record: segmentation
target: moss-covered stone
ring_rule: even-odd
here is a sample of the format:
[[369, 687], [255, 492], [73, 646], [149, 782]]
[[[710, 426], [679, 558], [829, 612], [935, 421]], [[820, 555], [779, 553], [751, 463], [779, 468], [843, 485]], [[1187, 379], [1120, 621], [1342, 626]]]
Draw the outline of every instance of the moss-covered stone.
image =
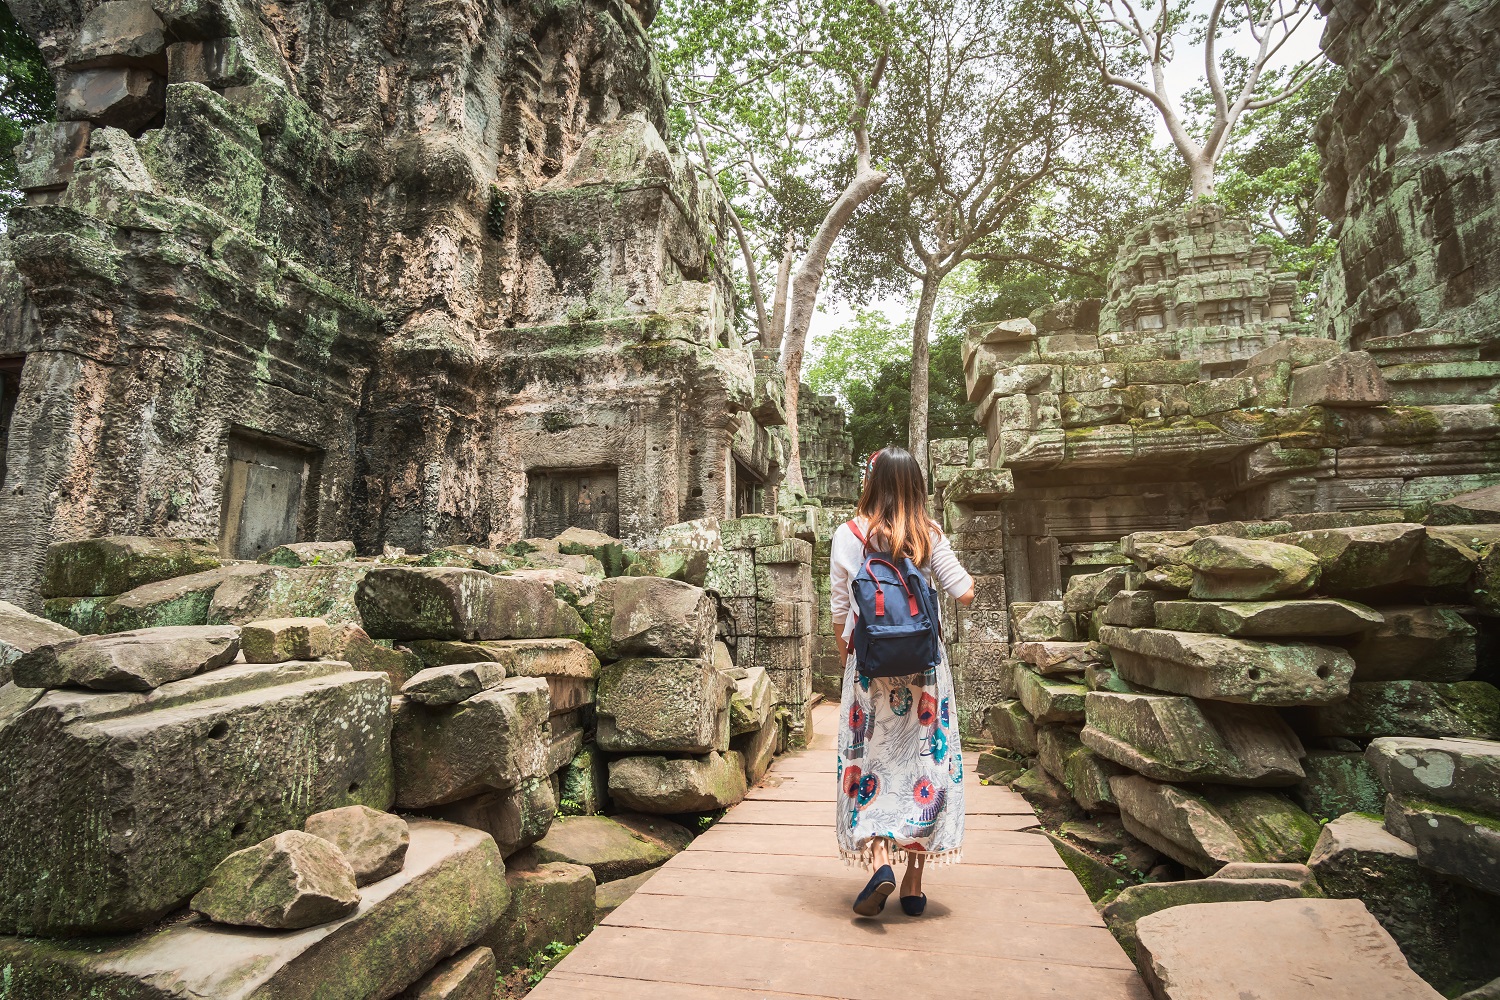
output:
[[1382, 808], [1385, 792], [1364, 755], [1356, 752], [1312, 751], [1301, 761], [1306, 776], [1290, 790], [1291, 797], [1307, 812], [1316, 819], [1327, 821], [1348, 813], [1377, 812]]
[[1297, 882], [1273, 879], [1245, 879], [1208, 878], [1173, 882], [1151, 883], [1126, 887], [1103, 909], [1102, 914], [1106, 924], [1129, 956], [1135, 959], [1137, 943], [1136, 924], [1142, 917], [1171, 907], [1207, 903], [1241, 901], [1265, 901], [1279, 899], [1299, 898], [1306, 895], [1305, 887]]
[[1485, 682], [1465, 681], [1450, 684], [1419, 681], [1383, 681], [1351, 684], [1347, 700], [1317, 709], [1315, 713], [1317, 732], [1321, 735], [1363, 740], [1387, 736], [1452, 737], [1500, 739], [1500, 690]]
[[723, 754], [711, 753], [699, 758], [633, 756], [610, 762], [609, 768], [609, 795], [622, 806], [638, 812], [660, 815], [707, 812], [732, 806], [744, 798], [747, 788], [745, 764], [739, 753], [731, 751]]
[[119, 594], [144, 584], [215, 568], [220, 565], [216, 544], [201, 538], [158, 538], [119, 535], [55, 543], [48, 548], [43, 590], [46, 597], [89, 596]]
[[693, 838], [686, 828], [662, 818], [626, 814], [614, 817], [594, 816], [566, 817], [556, 820], [547, 834], [534, 848], [537, 857], [543, 862], [563, 862], [588, 866], [600, 883], [630, 876], [660, 865], [682, 850]]

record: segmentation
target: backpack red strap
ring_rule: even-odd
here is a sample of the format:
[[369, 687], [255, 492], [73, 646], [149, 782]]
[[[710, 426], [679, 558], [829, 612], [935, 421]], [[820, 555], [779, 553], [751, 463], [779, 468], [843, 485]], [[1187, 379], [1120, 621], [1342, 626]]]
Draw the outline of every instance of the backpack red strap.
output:
[[869, 543], [865, 535], [858, 526], [855, 520], [852, 519], [847, 523], [855, 537], [862, 543], [862, 545], [865, 549], [869, 549]]
[[[864, 569], [868, 570], [869, 565], [878, 564], [889, 566], [894, 572], [908, 600], [908, 606], [911, 614], [916, 616], [919, 612], [919, 605], [918, 600], [907, 585], [899, 567], [884, 559], [870, 557], [865, 562]], [[877, 616], [884, 616], [884, 600], [883, 591], [877, 584], [875, 598]]]

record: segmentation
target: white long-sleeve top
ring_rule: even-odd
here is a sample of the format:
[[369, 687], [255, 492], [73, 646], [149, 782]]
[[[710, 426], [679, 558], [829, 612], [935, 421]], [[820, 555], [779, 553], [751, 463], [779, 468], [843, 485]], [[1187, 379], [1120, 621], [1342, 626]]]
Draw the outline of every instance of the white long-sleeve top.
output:
[[[852, 582], [862, 565], [866, 549], [846, 522], [835, 531], [831, 544], [831, 614], [835, 629], [847, 640], [852, 634], [854, 624]], [[973, 578], [962, 566], [948, 539], [937, 527], [931, 531], [931, 548], [928, 562], [920, 569], [949, 596], [958, 597], [966, 593], [973, 584]], [[868, 535], [867, 521], [857, 517], [861, 531]]]

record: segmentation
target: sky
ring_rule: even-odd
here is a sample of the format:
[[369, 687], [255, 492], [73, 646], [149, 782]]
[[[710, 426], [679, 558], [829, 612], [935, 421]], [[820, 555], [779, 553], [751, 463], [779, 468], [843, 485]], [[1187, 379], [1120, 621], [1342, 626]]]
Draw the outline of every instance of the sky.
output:
[[[900, 297], [877, 299], [868, 303], [852, 303], [832, 300], [825, 294], [820, 294], [817, 308], [809, 326], [809, 355], [818, 356], [821, 339], [834, 330], [851, 321], [859, 305], [873, 306], [893, 318], [903, 318], [908, 312], [907, 299]], [[1203, 80], [1203, 47], [1188, 45], [1167, 67], [1167, 79], [1174, 95], [1180, 95]], [[1316, 54], [1323, 23], [1321, 19], [1310, 20], [1285, 44], [1273, 66], [1296, 65]], [[1157, 144], [1169, 145], [1167, 133], [1159, 115], [1152, 109]], [[1238, 51], [1253, 51], [1254, 44], [1247, 31], [1233, 37]], [[1192, 0], [1195, 10], [1206, 15], [1212, 7], [1214, 0]]]

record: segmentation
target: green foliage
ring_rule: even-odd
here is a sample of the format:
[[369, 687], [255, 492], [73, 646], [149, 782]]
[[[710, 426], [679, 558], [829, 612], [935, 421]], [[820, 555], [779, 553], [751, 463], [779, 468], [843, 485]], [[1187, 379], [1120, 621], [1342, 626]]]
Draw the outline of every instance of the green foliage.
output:
[[576, 943], [568, 944], [558, 941], [552, 941], [531, 956], [527, 963], [528, 972], [525, 980], [529, 986], [534, 987], [565, 957], [576, 947]]
[[851, 322], [818, 339], [816, 359], [804, 369], [805, 380], [815, 393], [833, 395], [848, 406], [850, 386], [872, 385], [883, 368], [911, 354], [905, 324], [874, 308], [860, 308]]
[[0, 4], [0, 210], [20, 202], [15, 153], [26, 127], [52, 120], [55, 114], [55, 88], [36, 45], [17, 23], [8, 4]]
[[[911, 354], [905, 326], [878, 315], [891, 337], [878, 363], [862, 366], [858, 372], [840, 379], [829, 375], [819, 391], [834, 394], [844, 401], [850, 412], [848, 428], [854, 440], [853, 454], [864, 455], [891, 444], [905, 445], [910, 417]], [[971, 405], [967, 402], [962, 365], [962, 335], [957, 328], [940, 333], [932, 344], [929, 362], [929, 426], [931, 438], [969, 435], [974, 429]]]

